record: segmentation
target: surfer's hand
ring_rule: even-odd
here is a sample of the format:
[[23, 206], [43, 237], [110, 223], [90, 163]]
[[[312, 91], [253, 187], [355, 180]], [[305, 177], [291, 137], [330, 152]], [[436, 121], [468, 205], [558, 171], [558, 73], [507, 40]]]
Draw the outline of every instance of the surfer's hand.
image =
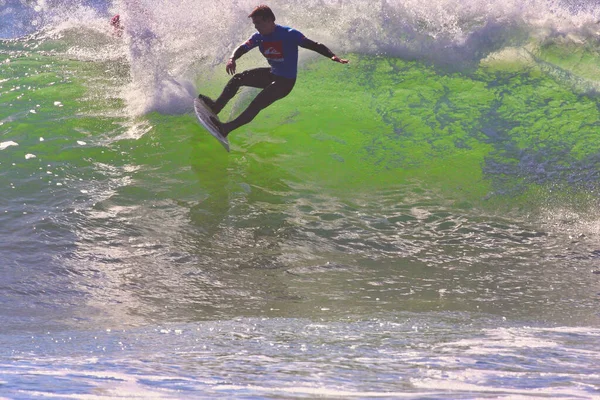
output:
[[348, 64], [349, 62], [349, 60], [345, 59], [341, 59], [337, 56], [332, 56], [331, 59], [336, 62], [343, 64]]
[[230, 58], [227, 63], [226, 68], [227, 73], [231, 75], [234, 75], [236, 71], [236, 63], [234, 59], [232, 58]]

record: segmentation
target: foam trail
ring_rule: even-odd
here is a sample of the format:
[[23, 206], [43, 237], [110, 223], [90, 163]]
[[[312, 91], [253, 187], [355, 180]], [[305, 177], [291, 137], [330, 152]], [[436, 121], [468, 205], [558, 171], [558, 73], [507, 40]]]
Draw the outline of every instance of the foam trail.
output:
[[154, 111], [166, 114], [181, 114], [191, 111], [192, 100], [195, 96], [195, 90], [192, 84], [184, 79], [178, 80], [170, 74], [168, 59], [163, 56], [166, 47], [157, 30], [157, 21], [152, 8], [146, 6], [138, 1], [127, 0], [122, 2], [124, 26], [124, 33], [123, 38], [128, 50], [127, 54], [130, 66], [131, 82], [124, 90], [123, 96], [127, 101], [129, 113], [133, 115], [139, 115]]

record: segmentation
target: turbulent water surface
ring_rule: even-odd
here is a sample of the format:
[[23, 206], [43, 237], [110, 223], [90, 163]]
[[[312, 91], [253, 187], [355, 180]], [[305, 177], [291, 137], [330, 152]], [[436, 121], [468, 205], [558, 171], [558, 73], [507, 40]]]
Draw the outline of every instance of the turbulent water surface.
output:
[[[253, 32], [247, 16], [254, 2], [162, 1], [0, 1], [0, 398], [315, 398], [592, 398], [600, 396], [600, 216], [598, 198], [600, 187], [600, 23], [600, 9], [594, 2], [449, 0], [419, 1], [271, 1], [279, 23], [293, 26], [351, 61], [343, 66], [302, 49], [298, 81], [292, 93], [230, 136], [232, 151], [228, 154], [194, 119], [191, 103], [199, 91], [216, 98], [228, 78], [223, 67], [230, 52]], [[220, 116], [223, 121], [235, 117], [257, 92], [244, 88]], [[257, 50], [238, 61], [239, 70], [266, 65]], [[114, 34], [108, 20], [118, 12], [125, 26], [122, 37]]]

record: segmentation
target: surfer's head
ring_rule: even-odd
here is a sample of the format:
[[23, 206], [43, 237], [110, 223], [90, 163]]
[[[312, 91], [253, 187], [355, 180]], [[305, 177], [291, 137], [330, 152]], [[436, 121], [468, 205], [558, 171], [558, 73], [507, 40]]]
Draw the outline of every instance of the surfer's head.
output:
[[272, 10], [268, 6], [264, 5], [259, 5], [250, 13], [248, 17], [252, 19], [254, 25], [258, 32], [263, 35], [267, 35], [271, 33], [275, 30], [275, 16]]
[[274, 22], [276, 18], [272, 10], [266, 5], [259, 5], [249, 14], [248, 18], [260, 17], [271, 21]]

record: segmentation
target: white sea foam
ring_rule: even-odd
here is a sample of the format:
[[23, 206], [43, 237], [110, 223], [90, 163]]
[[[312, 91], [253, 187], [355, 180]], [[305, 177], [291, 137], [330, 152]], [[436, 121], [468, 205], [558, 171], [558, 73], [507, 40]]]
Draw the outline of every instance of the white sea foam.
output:
[[13, 141], [8, 141], [4, 142], [0, 142], [0, 150], [4, 150], [9, 147], [14, 146], [18, 146], [18, 143], [17, 143]]

